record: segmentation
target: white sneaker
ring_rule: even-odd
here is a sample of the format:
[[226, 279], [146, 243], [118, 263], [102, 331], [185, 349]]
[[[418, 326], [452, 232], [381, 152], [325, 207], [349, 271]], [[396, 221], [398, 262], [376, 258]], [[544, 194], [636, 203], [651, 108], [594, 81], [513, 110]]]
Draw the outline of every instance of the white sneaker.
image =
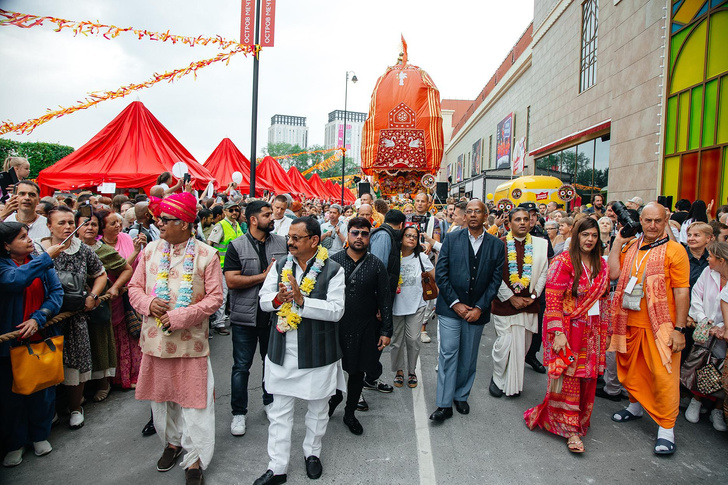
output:
[[53, 451], [51, 444], [46, 440], [41, 441], [37, 442], [33, 442], [35, 455], [39, 457], [44, 456], [48, 454]]
[[231, 427], [231, 434], [235, 436], [243, 436], [246, 431], [246, 415], [234, 415], [232, 420]]
[[700, 410], [702, 406], [701, 402], [693, 398], [692, 398], [685, 412], [685, 417], [688, 422], [694, 423], [698, 423], [700, 415]]
[[722, 409], [713, 409], [710, 414], [709, 419], [712, 423], [715, 430], [719, 431], [724, 432], [728, 429], [724, 418], [724, 414]]
[[80, 411], [73, 411], [70, 416], [69, 425], [71, 429], [78, 429], [83, 427], [85, 419], [84, 418], [84, 411], [82, 407]]
[[5, 456], [3, 463], [3, 467], [14, 467], [22, 463], [23, 459], [23, 455], [26, 448], [23, 447], [17, 450], [8, 452]]
[[422, 343], [430, 343], [432, 339], [431, 338], [428, 334], [427, 331], [421, 331], [420, 339]]

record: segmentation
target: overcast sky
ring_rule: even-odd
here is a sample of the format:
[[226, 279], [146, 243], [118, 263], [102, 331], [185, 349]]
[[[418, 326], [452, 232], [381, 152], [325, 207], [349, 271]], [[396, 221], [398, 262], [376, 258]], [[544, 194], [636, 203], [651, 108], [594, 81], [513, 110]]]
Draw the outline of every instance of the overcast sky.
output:
[[[258, 123], [258, 155], [266, 144], [271, 115], [286, 114], [307, 117], [310, 144], [323, 144], [328, 112], [344, 107], [345, 71], [354, 71], [360, 82], [349, 86], [349, 110], [367, 112], [375, 80], [398, 59], [401, 32], [407, 41], [410, 62], [428, 71], [445, 99], [474, 99], [533, 19], [533, 0], [277, 0], [275, 46], [261, 52]], [[0, 119], [20, 122], [43, 115], [47, 108], [70, 107], [92, 90], [115, 90], [125, 84], [147, 81], [153, 74], [183, 67], [196, 60], [213, 57], [220, 50], [209, 46], [191, 47], [136, 39], [132, 33], [113, 38], [73, 36], [70, 30], [54, 32], [52, 23], [34, 29], [0, 26], [0, 62], [4, 69], [0, 81]], [[250, 153], [252, 58], [237, 54], [228, 65], [216, 64], [199, 71], [196, 81], [191, 74], [171, 84], [165, 83], [50, 121], [28, 135], [2, 135], [13, 140], [55, 142], [79, 148], [131, 102], [139, 99], [201, 163], [206, 159], [223, 137], [229, 137], [247, 157]], [[239, 39], [241, 0], [45, 0], [0, 0], [0, 9], [78, 21], [89, 20], [119, 26], [193, 36], [220, 36]]]

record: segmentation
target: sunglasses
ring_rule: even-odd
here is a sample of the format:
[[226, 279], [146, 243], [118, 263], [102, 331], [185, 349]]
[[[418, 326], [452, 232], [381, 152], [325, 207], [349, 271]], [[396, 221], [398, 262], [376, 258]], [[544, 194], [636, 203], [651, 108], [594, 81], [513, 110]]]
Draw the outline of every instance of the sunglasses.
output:
[[240, 212], [240, 209], [238, 208], [229, 208], [231, 209], [226, 209], [230, 212]]
[[361, 236], [362, 238], [366, 238], [370, 236], [370, 232], [368, 231], [354, 230], [349, 231], [349, 232], [354, 238]]
[[168, 224], [173, 221], [181, 221], [181, 219], [175, 218], [168, 218], [163, 216], [159, 218], [160, 223], [161, 223], [164, 225]]

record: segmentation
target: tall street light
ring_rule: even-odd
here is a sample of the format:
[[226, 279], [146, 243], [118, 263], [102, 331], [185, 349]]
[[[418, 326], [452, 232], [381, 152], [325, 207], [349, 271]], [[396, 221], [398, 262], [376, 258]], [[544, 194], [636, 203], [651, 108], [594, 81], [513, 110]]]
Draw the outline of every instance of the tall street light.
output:
[[346, 150], [347, 120], [347, 110], [348, 94], [348, 90], [349, 74], [353, 75], [351, 79], [352, 83], [356, 83], [358, 80], [355, 73], [352, 71], [346, 71], [345, 96], [344, 123], [343, 142], [343, 146], [341, 186], [341, 202], [342, 208], [344, 205], [344, 188], [345, 172]]

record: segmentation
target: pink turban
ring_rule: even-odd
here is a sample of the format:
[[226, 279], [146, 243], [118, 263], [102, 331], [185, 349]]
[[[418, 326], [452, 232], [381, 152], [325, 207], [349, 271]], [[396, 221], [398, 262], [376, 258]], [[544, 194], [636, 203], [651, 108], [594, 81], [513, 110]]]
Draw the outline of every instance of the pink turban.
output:
[[181, 220], [188, 223], [193, 223], [196, 217], [196, 212], [197, 202], [195, 197], [189, 192], [183, 192], [178, 194], [174, 194], [166, 197], [160, 202], [160, 212], [170, 214], [175, 216]]

